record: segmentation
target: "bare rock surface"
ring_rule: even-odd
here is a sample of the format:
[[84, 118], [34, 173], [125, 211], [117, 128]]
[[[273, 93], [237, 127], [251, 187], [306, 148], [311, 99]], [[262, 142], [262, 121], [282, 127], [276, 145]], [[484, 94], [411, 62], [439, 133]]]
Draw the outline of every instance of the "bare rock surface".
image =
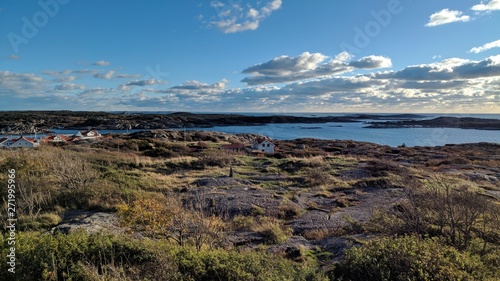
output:
[[63, 221], [57, 226], [52, 229], [52, 232], [61, 232], [67, 234], [82, 229], [89, 233], [96, 233], [107, 232], [115, 234], [124, 233], [125, 229], [119, 226], [118, 215], [115, 213], [95, 212], [76, 210], [78, 211], [70, 211], [63, 214]]
[[372, 215], [374, 210], [381, 208], [386, 208], [390, 206], [403, 198], [404, 194], [402, 189], [393, 188], [389, 189], [369, 188], [364, 188], [350, 194], [349, 200], [352, 202], [350, 206], [341, 207], [344, 201], [339, 202], [339, 197], [316, 199], [312, 197], [302, 198], [303, 202], [316, 202], [317, 207], [311, 208], [300, 216], [290, 222], [290, 226], [293, 228], [295, 233], [302, 233], [307, 230], [320, 229], [326, 229], [334, 231], [349, 225], [350, 221], [356, 221], [362, 223], [367, 221]]

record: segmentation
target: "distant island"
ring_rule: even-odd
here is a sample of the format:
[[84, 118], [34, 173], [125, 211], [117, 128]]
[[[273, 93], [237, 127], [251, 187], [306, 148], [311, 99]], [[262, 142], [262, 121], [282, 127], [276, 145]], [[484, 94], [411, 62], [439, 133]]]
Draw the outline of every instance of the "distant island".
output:
[[466, 129], [489, 130], [500, 130], [500, 120], [496, 119], [488, 119], [478, 118], [464, 117], [460, 118], [456, 117], [439, 117], [434, 119], [426, 120], [403, 120], [397, 121], [375, 122], [369, 122], [370, 125], [365, 127], [366, 128], [437, 128], [455, 128]]
[[[216, 126], [252, 126], [268, 124], [280, 124], [291, 123], [314, 124], [337, 122], [363, 122], [367, 120], [395, 120], [383, 122], [369, 122], [367, 128], [403, 128], [424, 127], [428, 128], [437, 127], [489, 130], [500, 130], [500, 120], [476, 118], [469, 118], [441, 117], [430, 120], [419, 120], [426, 116], [411, 114], [394, 114], [390, 115], [368, 114], [347, 114], [343, 116], [316, 116], [312, 117], [281, 115], [255, 116], [236, 114], [214, 114], [179, 112], [165, 114], [155, 113], [102, 112], [66, 111], [5, 111], [0, 113], [0, 134], [26, 134], [35, 132], [40, 133], [49, 133], [54, 129], [81, 130], [93, 129], [102, 130], [139, 130], [189, 128], [208, 128]], [[309, 129], [315, 127], [303, 127]]]

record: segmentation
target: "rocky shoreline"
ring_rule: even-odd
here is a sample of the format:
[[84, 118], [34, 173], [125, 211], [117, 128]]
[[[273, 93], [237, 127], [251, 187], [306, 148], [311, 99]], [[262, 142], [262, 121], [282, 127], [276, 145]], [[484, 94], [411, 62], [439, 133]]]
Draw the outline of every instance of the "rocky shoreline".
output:
[[500, 130], [500, 120], [496, 119], [489, 119], [477, 118], [465, 117], [461, 118], [455, 117], [439, 117], [434, 119], [426, 120], [404, 120], [398, 121], [376, 122], [368, 122], [369, 125], [363, 128], [378, 128], [382, 129], [389, 128], [454, 128], [465, 129], [488, 130]]
[[398, 120], [400, 121], [377, 122], [368, 122], [367, 128], [385, 128], [440, 127], [487, 130], [500, 130], [500, 120], [492, 119], [470, 118], [441, 117], [430, 120], [414, 120], [418, 118], [422, 118], [422, 116], [410, 114], [382, 115], [360, 114], [354, 114], [342, 116], [317, 116], [311, 117], [280, 115], [264, 116], [253, 116], [234, 114], [196, 114], [184, 112], [179, 112], [166, 114], [152, 113], [131, 113], [127, 112], [119, 113], [72, 111], [9, 111], [0, 113], [0, 134], [17, 134], [50, 133], [52, 129], [86, 130], [90, 129], [103, 130], [142, 130], [188, 128], [208, 128], [216, 126], [251, 126], [276, 123], [280, 124], [287, 123], [293, 123], [314, 124], [334, 122], [362, 122], [368, 119], [375, 120]]

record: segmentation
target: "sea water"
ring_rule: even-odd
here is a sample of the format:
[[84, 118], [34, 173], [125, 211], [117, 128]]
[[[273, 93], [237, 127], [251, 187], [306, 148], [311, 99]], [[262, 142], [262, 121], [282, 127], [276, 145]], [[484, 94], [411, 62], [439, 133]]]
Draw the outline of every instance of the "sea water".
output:
[[[500, 143], [500, 130], [482, 130], [447, 128], [363, 128], [369, 124], [364, 123], [372, 120], [361, 120], [361, 122], [337, 123], [326, 123], [302, 124], [298, 123], [290, 124], [285, 123], [281, 124], [271, 124], [252, 126], [217, 126], [209, 128], [187, 128], [184, 130], [198, 130], [215, 131], [234, 134], [243, 133], [248, 133], [264, 135], [276, 140], [288, 140], [302, 138], [313, 138], [327, 140], [349, 140], [369, 142], [396, 147], [400, 145], [413, 146], [441, 146], [447, 144], [474, 143], [483, 142]], [[500, 114], [490, 114], [486, 115], [478, 114], [421, 114], [425, 120], [441, 116], [468, 117], [500, 119]], [[311, 117], [330, 116], [343, 116], [351, 114], [300, 113], [302, 114], [285, 114], [287, 115]], [[102, 130], [100, 134], [111, 133], [129, 133], [138, 131], [140, 130]], [[265, 115], [277, 115], [280, 113], [242, 113], [246, 115], [260, 116]], [[70, 130], [53, 130], [57, 133], [66, 134], [72, 134], [78, 131]]]

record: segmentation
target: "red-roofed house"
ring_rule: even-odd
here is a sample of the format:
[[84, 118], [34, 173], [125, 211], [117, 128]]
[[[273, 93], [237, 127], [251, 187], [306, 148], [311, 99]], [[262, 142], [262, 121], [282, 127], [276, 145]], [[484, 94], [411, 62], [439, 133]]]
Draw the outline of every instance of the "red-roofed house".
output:
[[50, 135], [52, 136], [48, 136], [45, 138], [45, 142], [68, 142], [72, 141], [72, 138], [64, 135]]

